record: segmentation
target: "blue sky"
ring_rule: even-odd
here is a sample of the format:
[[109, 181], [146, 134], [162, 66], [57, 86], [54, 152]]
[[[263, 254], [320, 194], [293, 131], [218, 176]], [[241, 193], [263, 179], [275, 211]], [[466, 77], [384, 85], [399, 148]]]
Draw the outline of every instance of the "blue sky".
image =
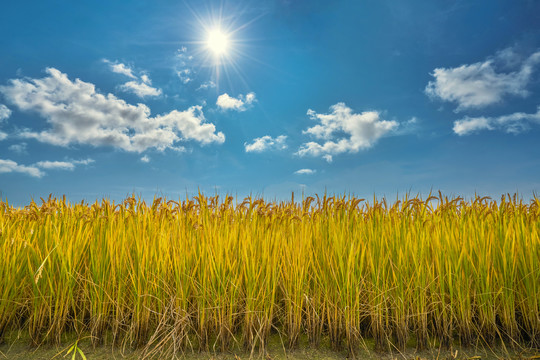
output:
[[151, 199], [155, 195], [175, 198], [201, 190], [208, 194], [263, 195], [269, 199], [289, 198], [291, 193], [331, 193], [395, 197], [406, 192], [426, 194], [432, 189], [451, 195], [471, 196], [475, 193], [496, 197], [518, 191], [527, 199], [540, 189], [540, 4], [536, 1], [318, 1], [308, 0], [242, 1], [159, 1], [95, 2], [49, 1], [10, 2], [3, 5], [0, 15], [0, 194], [19, 207], [50, 193], [77, 201], [106, 197], [119, 200], [132, 193]]

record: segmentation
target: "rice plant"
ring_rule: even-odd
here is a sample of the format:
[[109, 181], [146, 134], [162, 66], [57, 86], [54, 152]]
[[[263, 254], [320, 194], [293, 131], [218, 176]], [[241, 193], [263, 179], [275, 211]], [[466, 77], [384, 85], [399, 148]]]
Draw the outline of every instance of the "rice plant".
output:
[[498, 342], [513, 346], [540, 346], [540, 200], [536, 197], [526, 204], [515, 195], [502, 196], [500, 201], [477, 197], [469, 201], [459, 198], [449, 199], [440, 194], [426, 199], [405, 197], [389, 205], [386, 199], [367, 200], [344, 196], [327, 196], [279, 202], [250, 198], [242, 199], [197, 196], [176, 201], [159, 198], [150, 203], [131, 197], [119, 203], [109, 201], [72, 203], [51, 197], [19, 209], [0, 201], [0, 339], [11, 330], [26, 331], [32, 344], [59, 343], [68, 332], [90, 337], [94, 345], [106, 344], [142, 347], [147, 355], [199, 350], [222, 351], [233, 349], [264, 350], [272, 333], [278, 333], [290, 348], [297, 346], [303, 334], [316, 346], [325, 338], [335, 350], [345, 348], [354, 356], [364, 339], [373, 339], [375, 348], [382, 351], [418, 347], [482, 344], [489, 346]]

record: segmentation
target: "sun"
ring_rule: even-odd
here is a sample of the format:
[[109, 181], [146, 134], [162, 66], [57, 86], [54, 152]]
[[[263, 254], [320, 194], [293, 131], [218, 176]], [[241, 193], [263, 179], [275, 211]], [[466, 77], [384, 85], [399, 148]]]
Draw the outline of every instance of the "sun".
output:
[[254, 40], [245, 37], [247, 28], [249, 27], [263, 15], [258, 16], [243, 22], [246, 18], [241, 7], [237, 8], [231, 4], [240, 2], [231, 2], [228, 6], [223, 5], [218, 8], [207, 8], [207, 13], [201, 13], [188, 6], [193, 18], [192, 22], [187, 22], [187, 32], [193, 31], [194, 39], [188, 43], [196, 46], [190, 49], [190, 54], [186, 59], [196, 59], [200, 68], [196, 71], [200, 74], [207, 71], [215, 88], [219, 93], [220, 82], [226, 80], [230, 82], [237, 78], [241, 83], [248, 84], [243, 72], [243, 68], [239, 65], [249, 59], [262, 63], [248, 52], [249, 44]]
[[207, 42], [206, 40], [206, 45], [211, 52], [217, 57], [226, 55], [227, 51], [229, 47], [229, 36], [220, 29], [213, 29], [208, 32]]

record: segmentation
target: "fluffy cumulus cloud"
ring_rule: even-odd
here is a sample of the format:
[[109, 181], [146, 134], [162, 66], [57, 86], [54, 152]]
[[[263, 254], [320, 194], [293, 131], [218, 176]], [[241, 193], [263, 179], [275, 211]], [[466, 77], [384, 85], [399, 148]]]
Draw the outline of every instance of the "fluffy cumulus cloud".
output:
[[315, 173], [316, 171], [317, 170], [310, 169], [304, 168], [306, 169], [300, 169], [294, 172], [294, 174], [301, 175], [311, 175]]
[[299, 156], [311, 155], [312, 156], [321, 156], [330, 163], [333, 159], [333, 155], [337, 155], [343, 153], [355, 153], [362, 149], [366, 149], [371, 147], [382, 137], [397, 129], [399, 125], [396, 121], [383, 120], [380, 113], [376, 111], [368, 111], [357, 114], [353, 112], [351, 108], [340, 102], [330, 107], [330, 113], [326, 114], [319, 114], [310, 109], [307, 113], [312, 120], [320, 123], [302, 132], [320, 141], [319, 142], [311, 141], [303, 144], [297, 152]]
[[468, 135], [484, 130], [500, 130], [509, 133], [516, 134], [525, 131], [529, 128], [530, 123], [540, 123], [540, 107], [538, 107], [537, 112], [531, 114], [519, 112], [496, 117], [466, 117], [460, 120], [454, 121], [453, 131], [459, 136]]
[[253, 139], [253, 143], [244, 143], [245, 151], [248, 152], [261, 152], [271, 150], [282, 150], [288, 148], [285, 142], [288, 136], [282, 135], [278, 136], [275, 138], [271, 138], [273, 137], [267, 135], [262, 137]]
[[240, 94], [237, 98], [232, 97], [225, 93], [219, 96], [216, 103], [218, 107], [224, 110], [228, 110], [245, 111], [252, 103], [256, 101], [256, 93], [251, 92], [245, 95]]
[[145, 163], [149, 163], [151, 159], [146, 155], [140, 158], [141, 162]]
[[4, 132], [0, 131], [0, 141], [1, 141], [7, 138], [8, 136], [8, 134]]
[[14, 79], [4, 86], [0, 86], [0, 91], [8, 101], [21, 110], [34, 112], [46, 119], [49, 127], [39, 132], [30, 130], [21, 131], [20, 136], [59, 146], [67, 146], [71, 144], [83, 144], [95, 146], [111, 146], [128, 151], [141, 152], [152, 147], [159, 150], [178, 147], [174, 144], [180, 141], [192, 140], [204, 144], [225, 142], [224, 134], [216, 131], [214, 124], [206, 122], [201, 106], [194, 106], [184, 111], [174, 110], [167, 114], [150, 117], [150, 109], [144, 104], [131, 105], [111, 94], [105, 95], [97, 92], [93, 84], [76, 79], [75, 81], [70, 80], [67, 75], [54, 68], [48, 68], [46, 77], [38, 79]]
[[20, 173], [32, 176], [33, 177], [42, 177], [44, 174], [38, 167], [34, 166], [29, 166], [21, 165], [14, 161], [10, 160], [0, 159], [0, 173]]
[[432, 74], [434, 80], [429, 82], [425, 90], [426, 94], [432, 98], [437, 98], [442, 100], [456, 103], [459, 107], [455, 110], [460, 111], [471, 108], [481, 108], [502, 101], [505, 96], [510, 95], [526, 97], [528, 93], [526, 86], [530, 81], [535, 67], [540, 61], [540, 51], [534, 53], [525, 59], [520, 59], [518, 55], [514, 53], [512, 49], [505, 49], [486, 61], [463, 65], [453, 68], [436, 68]]

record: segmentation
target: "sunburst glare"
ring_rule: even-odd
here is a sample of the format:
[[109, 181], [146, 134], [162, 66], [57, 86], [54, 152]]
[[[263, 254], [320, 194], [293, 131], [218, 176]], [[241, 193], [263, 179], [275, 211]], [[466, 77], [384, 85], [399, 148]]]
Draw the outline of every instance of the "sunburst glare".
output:
[[228, 34], [226, 34], [220, 29], [212, 29], [208, 34], [208, 36], [206, 44], [209, 50], [216, 56], [220, 56], [225, 55], [228, 49], [229, 45], [229, 38]]
[[206, 15], [190, 8], [194, 21], [193, 28], [197, 39], [186, 43], [196, 45], [190, 49], [192, 54], [200, 60], [199, 64], [200, 68], [209, 68], [211, 72], [211, 79], [215, 84], [218, 92], [222, 81], [228, 81], [229, 85], [240, 82], [248, 88], [246, 78], [242, 73], [240, 63], [245, 59], [261, 63], [247, 48], [248, 43], [254, 40], [246, 38], [244, 30], [263, 15], [249, 18], [243, 8], [227, 9], [223, 7], [208, 9]]

